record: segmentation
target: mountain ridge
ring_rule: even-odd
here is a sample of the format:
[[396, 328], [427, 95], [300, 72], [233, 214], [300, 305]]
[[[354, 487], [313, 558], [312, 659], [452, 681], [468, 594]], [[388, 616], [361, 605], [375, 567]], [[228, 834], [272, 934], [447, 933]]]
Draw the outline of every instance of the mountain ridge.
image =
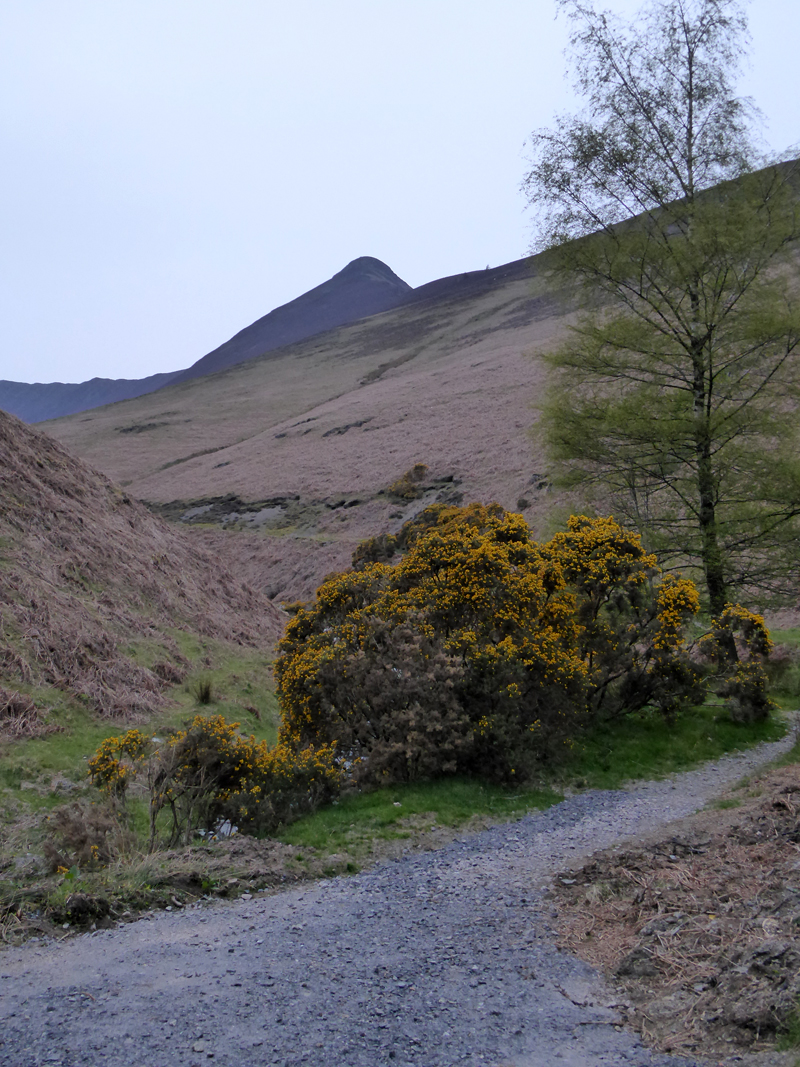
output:
[[97, 377], [82, 383], [21, 383], [0, 379], [0, 408], [31, 424], [72, 415], [157, 392], [169, 385], [191, 381], [368, 318], [407, 305], [432, 305], [442, 301], [475, 299], [506, 283], [531, 276], [532, 260], [527, 257], [491, 268], [445, 276], [413, 288], [397, 276], [383, 261], [365, 255], [350, 262], [332, 278], [261, 317], [184, 370], [164, 372], [141, 379], [109, 379]]
[[183, 370], [163, 372], [140, 379], [109, 379], [97, 377], [82, 383], [22, 383], [0, 379], [0, 409], [31, 423], [66, 416], [155, 392], [170, 383], [187, 381], [220, 371], [265, 353], [398, 306], [407, 301], [415, 290], [375, 257], [363, 256], [353, 260], [328, 280], [264, 315]]

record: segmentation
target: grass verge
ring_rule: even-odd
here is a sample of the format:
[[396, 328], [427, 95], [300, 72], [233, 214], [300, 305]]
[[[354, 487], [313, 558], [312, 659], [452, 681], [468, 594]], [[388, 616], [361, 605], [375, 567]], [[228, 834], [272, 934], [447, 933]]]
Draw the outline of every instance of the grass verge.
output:
[[450, 832], [464, 827], [477, 828], [521, 817], [529, 811], [548, 807], [562, 799], [561, 793], [549, 788], [510, 788], [465, 778], [453, 778], [430, 782], [394, 786], [369, 793], [345, 796], [331, 806], [304, 817], [286, 828], [278, 837], [282, 842], [316, 851], [323, 856], [336, 857], [340, 866], [344, 859], [354, 869], [365, 861], [396, 850], [384, 846], [395, 843], [438, 845], [453, 836]]
[[[203, 897], [236, 895], [314, 877], [353, 872], [368, 864], [412, 850], [441, 847], [461, 833], [517, 818], [560, 801], [564, 789], [617, 788], [630, 779], [660, 777], [782, 735], [787, 727], [781, 715], [763, 724], [741, 725], [730, 722], [711, 707], [700, 708], [669, 725], [658, 716], [634, 715], [584, 735], [560, 764], [549, 769], [535, 785], [507, 787], [464, 778], [396, 786], [363, 794], [353, 794], [290, 825], [271, 842], [239, 837], [148, 857], [134, 847], [125, 858], [104, 868], [43, 876], [41, 857], [49, 812], [60, 804], [98, 799], [86, 779], [85, 760], [103, 739], [128, 725], [96, 721], [83, 706], [63, 703], [52, 711], [65, 728], [62, 733], [5, 744], [0, 750], [0, 935], [11, 941], [68, 924], [67, 931], [126, 918], [151, 908], [180, 907]], [[205, 646], [183, 650], [191, 664], [185, 679], [172, 690], [173, 705], [146, 727], [161, 734], [198, 714], [221, 714], [242, 724], [244, 731], [274, 742], [277, 728], [277, 706], [271, 687], [270, 665], [263, 657]], [[142, 798], [131, 797], [132, 828], [144, 842], [147, 821]], [[211, 693], [208, 705], [198, 702], [198, 681]], [[800, 744], [784, 760], [800, 761]]]
[[764, 723], [740, 724], [730, 720], [715, 707], [704, 706], [683, 714], [671, 725], [658, 714], [632, 714], [616, 722], [593, 729], [577, 740], [559, 776], [565, 784], [578, 788], [616, 789], [628, 781], [661, 777], [686, 770], [729, 753], [746, 749], [763, 742], [777, 740], [785, 734], [787, 727], [784, 715], [777, 713]]

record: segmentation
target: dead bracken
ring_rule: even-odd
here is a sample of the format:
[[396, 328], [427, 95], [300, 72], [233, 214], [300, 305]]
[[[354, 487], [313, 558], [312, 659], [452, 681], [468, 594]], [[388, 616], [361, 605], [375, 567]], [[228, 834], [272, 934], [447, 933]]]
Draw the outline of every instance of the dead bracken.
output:
[[680, 824], [678, 833], [626, 850], [600, 852], [578, 870], [563, 872], [556, 880], [562, 945], [604, 971], [619, 985], [628, 1020], [649, 1042], [662, 1049], [713, 1055], [741, 1047], [770, 1048], [798, 1011], [800, 992], [800, 766], [794, 765], [764, 774], [719, 802], [721, 810], [701, 813]]

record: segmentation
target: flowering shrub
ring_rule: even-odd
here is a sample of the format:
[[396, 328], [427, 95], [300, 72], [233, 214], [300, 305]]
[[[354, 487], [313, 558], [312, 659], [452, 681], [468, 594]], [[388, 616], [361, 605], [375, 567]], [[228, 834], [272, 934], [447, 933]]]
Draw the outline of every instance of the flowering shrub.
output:
[[683, 625], [698, 609], [697, 591], [689, 580], [661, 577], [654, 557], [645, 553], [638, 538], [610, 519], [571, 518], [568, 530], [542, 545], [535, 543], [523, 518], [497, 506], [472, 505], [463, 509], [439, 505], [426, 509], [396, 537], [371, 540], [355, 552], [353, 570], [330, 577], [319, 589], [315, 604], [298, 608], [279, 647], [276, 673], [283, 714], [281, 741], [296, 751], [309, 744], [334, 745], [357, 779], [371, 781], [404, 780], [456, 771], [475, 771], [507, 778], [560, 751], [587, 721], [650, 705], [671, 716], [684, 703], [702, 697], [698, 672], [683, 648]]
[[768, 678], [765, 667], [765, 662], [772, 648], [772, 642], [762, 616], [754, 613], [738, 605], [727, 605], [723, 613], [712, 621], [711, 632], [699, 642], [702, 653], [716, 669], [715, 686], [717, 693], [724, 698], [726, 708], [734, 721], [745, 722], [764, 721], [775, 704], [768, 698]]
[[[331, 746], [294, 750], [280, 744], [271, 748], [265, 742], [242, 736], [238, 731], [239, 724], [226, 721], [222, 715], [207, 717], [198, 714], [187, 726], [157, 747], [136, 730], [104, 742], [89, 762], [93, 782], [110, 796], [122, 796], [132, 778], [145, 769], [150, 800], [150, 848], [155, 847], [160, 828], [169, 846], [190, 840], [196, 829], [212, 830], [226, 820], [252, 832], [267, 832], [332, 798], [339, 790], [341, 773], [334, 764]], [[159, 818], [164, 811], [169, 815], [166, 830]], [[135, 755], [124, 761], [118, 754], [131, 751]]]
[[420, 485], [428, 471], [427, 464], [417, 463], [390, 485], [387, 490], [390, 497], [399, 501], [407, 501], [416, 499], [423, 495]]
[[693, 581], [672, 575], [662, 576], [654, 555], [643, 552], [639, 535], [623, 529], [611, 518], [590, 519], [572, 516], [566, 532], [558, 534], [541, 548], [544, 555], [561, 568], [566, 582], [574, 592], [579, 651], [585, 667], [585, 698], [592, 718], [610, 719], [630, 711], [652, 706], [671, 719], [684, 705], [702, 702], [705, 693], [700, 669], [691, 660], [683, 638], [687, 624], [699, 611], [699, 595]]
[[150, 745], [147, 737], [137, 729], [132, 729], [120, 736], [107, 738], [99, 747], [88, 763], [88, 770], [92, 783], [123, 805], [128, 786], [148, 754]]

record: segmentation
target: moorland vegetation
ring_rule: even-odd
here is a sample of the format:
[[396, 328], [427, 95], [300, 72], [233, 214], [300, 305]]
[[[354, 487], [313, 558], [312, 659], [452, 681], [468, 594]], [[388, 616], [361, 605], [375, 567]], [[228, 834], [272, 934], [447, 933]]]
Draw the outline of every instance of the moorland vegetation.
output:
[[137, 728], [106, 740], [88, 763], [89, 774], [122, 822], [130, 822], [126, 801], [130, 784], [138, 778], [148, 799], [149, 849], [191, 842], [198, 831], [209, 836], [223, 824], [256, 834], [273, 833], [336, 797], [382, 787], [448, 778], [524, 784], [563, 768], [586, 733], [636, 718], [672, 725], [711, 695], [734, 723], [764, 724], [771, 708], [765, 664], [772, 645], [762, 617], [732, 604], [706, 628], [697, 621], [700, 597], [691, 579], [663, 573], [638, 536], [609, 518], [572, 517], [566, 531], [538, 544], [521, 515], [477, 504], [463, 508], [441, 505], [426, 508], [396, 535], [364, 542], [349, 571], [328, 577], [313, 604], [295, 605], [274, 665], [282, 720], [276, 745], [244, 736], [221, 715], [200, 716], [156, 742]]
[[[201, 866], [227, 834], [281, 837], [309, 855], [315, 849], [348, 855], [353, 827], [400, 837], [411, 833], [408, 815], [461, 824], [477, 814], [504, 817], [556, 800], [562, 786], [615, 785], [630, 777], [662, 773], [777, 734], [768, 683], [782, 675], [795, 700], [797, 668], [790, 651], [776, 662], [763, 616], [733, 601], [731, 593], [791, 593], [798, 474], [791, 419], [796, 324], [783, 256], [794, 240], [794, 203], [784, 168], [749, 174], [739, 110], [731, 104], [729, 76], [742, 28], [724, 0], [700, 0], [682, 38], [668, 18], [685, 15], [685, 5], [662, 3], [656, 12], [671, 89], [658, 81], [663, 64], [577, 3], [576, 47], [586, 51], [585, 84], [598, 126], [579, 122], [548, 141], [529, 181], [566, 209], [550, 220], [548, 255], [558, 285], [587, 284], [587, 316], [552, 360], [557, 391], [542, 420], [551, 455], [571, 484], [603, 486], [620, 505], [614, 514], [576, 514], [548, 539], [537, 540], [525, 518], [494, 504], [424, 506], [427, 467], [418, 462], [384, 490], [387, 501], [415, 512], [397, 531], [362, 540], [349, 567], [323, 580], [313, 600], [293, 606], [277, 651], [273, 697], [269, 653], [286, 616], [122, 491], [16, 420], [0, 423], [7, 461], [2, 534], [2, 774], [8, 798], [3, 922], [21, 927], [43, 913], [76, 922], [105, 918], [114, 899], [133, 909], [214, 889]], [[656, 130], [680, 147], [686, 168], [660, 173], [650, 144]], [[644, 110], [637, 111], [613, 77], [639, 69]], [[179, 845], [196, 865], [182, 890], [169, 872]], [[369, 420], [340, 421], [316, 433], [339, 443]], [[681, 126], [680, 107], [706, 108], [697, 131]], [[269, 438], [309, 435], [309, 417]], [[687, 57], [698, 79], [688, 96], [681, 72]], [[613, 61], [601, 80], [600, 58]]]

